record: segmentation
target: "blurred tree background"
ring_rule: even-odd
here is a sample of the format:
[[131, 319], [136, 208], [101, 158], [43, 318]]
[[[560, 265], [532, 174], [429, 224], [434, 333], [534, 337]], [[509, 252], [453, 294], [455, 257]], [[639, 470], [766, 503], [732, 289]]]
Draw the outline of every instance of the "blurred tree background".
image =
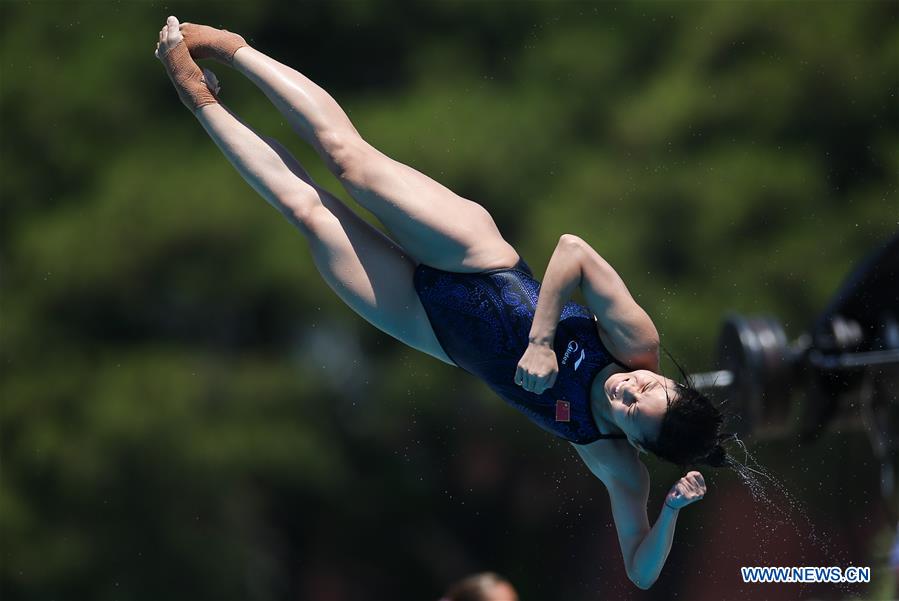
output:
[[[606, 495], [568, 446], [539, 431], [466, 374], [402, 346], [352, 314], [319, 278], [302, 238], [244, 184], [178, 100], [152, 50], [166, 15], [240, 31], [255, 47], [300, 70], [332, 92], [372, 144], [485, 206], [539, 277], [560, 234], [578, 233], [613, 264], [658, 325], [664, 345], [691, 371], [709, 369], [720, 317], [727, 311], [778, 314], [793, 337], [806, 328], [855, 261], [899, 226], [899, 3], [893, 2], [276, 2], [1, 1], [0, 8], [2, 343], [0, 350], [0, 595], [4, 599], [436, 599], [451, 581], [474, 570], [495, 569], [514, 581], [524, 599], [842, 597], [837, 587], [750, 586], [739, 583], [739, 565], [872, 565], [875, 582], [857, 591], [870, 598], [891, 598], [895, 586], [884, 559], [891, 532], [877, 503], [878, 475], [864, 434], [848, 428], [800, 448], [793, 440], [747, 442], [805, 504], [804, 514], [843, 561], [830, 563], [805, 530], [771, 526], [732, 473], [707, 474], [711, 489], [704, 502], [683, 512], [670, 560], [653, 590], [637, 591], [625, 577]], [[259, 91], [233, 71], [217, 66], [223, 101], [263, 133], [279, 138], [340, 198], [350, 200]], [[649, 458], [654, 484], [649, 507], [653, 521], [663, 495], [681, 473]]]

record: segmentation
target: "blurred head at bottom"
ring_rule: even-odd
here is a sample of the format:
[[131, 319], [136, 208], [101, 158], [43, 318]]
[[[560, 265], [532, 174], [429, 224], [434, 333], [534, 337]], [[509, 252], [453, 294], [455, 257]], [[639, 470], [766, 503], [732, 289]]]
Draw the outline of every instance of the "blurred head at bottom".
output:
[[518, 601], [518, 595], [511, 583], [504, 578], [493, 572], [484, 572], [468, 576], [451, 585], [440, 601]]

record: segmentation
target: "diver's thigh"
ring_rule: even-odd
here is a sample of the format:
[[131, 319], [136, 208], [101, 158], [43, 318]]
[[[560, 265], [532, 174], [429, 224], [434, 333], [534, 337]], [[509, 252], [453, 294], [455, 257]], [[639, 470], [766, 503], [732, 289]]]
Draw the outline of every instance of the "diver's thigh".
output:
[[446, 187], [413, 168], [388, 157], [361, 140], [347, 144], [356, 147], [343, 153], [338, 160], [340, 180], [353, 198], [377, 217], [401, 246], [417, 261], [445, 271], [472, 272], [514, 266], [519, 258], [517, 252], [503, 237], [488, 210], [481, 205], [458, 195]]
[[403, 249], [335, 198], [323, 199], [323, 204], [308, 215], [303, 226], [312, 251], [314, 263], [327, 283], [347, 305], [371, 324], [407, 345], [448, 363], [453, 364], [439, 344], [414, 287], [413, 277], [416, 264]]

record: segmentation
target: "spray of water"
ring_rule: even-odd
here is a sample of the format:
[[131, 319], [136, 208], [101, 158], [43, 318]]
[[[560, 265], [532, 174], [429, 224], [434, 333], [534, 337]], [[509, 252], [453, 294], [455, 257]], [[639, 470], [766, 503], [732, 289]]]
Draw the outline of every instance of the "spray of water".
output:
[[[787, 528], [800, 535], [799, 539], [802, 557], [790, 557], [788, 561], [780, 564], [796, 566], [809, 565], [805, 560], [810, 557], [810, 546], [823, 552], [826, 559], [826, 565], [846, 567], [853, 564], [847, 561], [845, 554], [837, 550], [812, 522], [802, 502], [779, 480], [767, 469], [760, 464], [738, 437], [733, 436], [734, 441], [742, 452], [743, 458], [742, 462], [736, 459], [735, 454], [728, 453], [727, 462], [748, 490], [754, 502], [753, 506], [763, 547], [767, 550], [777, 549], [775, 537], [781, 528]], [[854, 597], [853, 592], [847, 584], [836, 585], [847, 595]]]

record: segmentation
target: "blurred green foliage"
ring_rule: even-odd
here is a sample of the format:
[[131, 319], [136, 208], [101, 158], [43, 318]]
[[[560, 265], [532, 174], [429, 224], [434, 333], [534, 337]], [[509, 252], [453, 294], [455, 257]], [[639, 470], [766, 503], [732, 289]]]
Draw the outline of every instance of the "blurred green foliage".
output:
[[[243, 183], [180, 104], [152, 52], [165, 15], [235, 29], [261, 50], [299, 69], [331, 91], [371, 143], [483, 205], [539, 275], [560, 233], [579, 233], [611, 262], [656, 321], [666, 347], [692, 370], [708, 368], [720, 316], [728, 310], [779, 315], [793, 336], [802, 332], [855, 260], [899, 226], [899, 5], [894, 2], [602, 2], [30, 2], [0, 2], [0, 241], [2, 289], [0, 321], [0, 592], [4, 599], [284, 599], [435, 599], [453, 578], [488, 567], [509, 574], [526, 599], [700, 596], [752, 596], [735, 585], [737, 574], [705, 570], [705, 594], [696, 590], [689, 550], [701, 553], [706, 537], [731, 537], [726, 515], [705, 506], [683, 517], [674, 553], [656, 588], [644, 594], [626, 583], [604, 493], [567, 448], [534, 428], [465, 374], [409, 350], [371, 328], [338, 301], [317, 274], [301, 237]], [[236, 74], [218, 66], [225, 102], [257, 128], [289, 145], [316, 178], [343, 192], [262, 95]], [[814, 495], [828, 465], [788, 465], [802, 490]], [[860, 550], [877, 527], [867, 519], [847, 525], [838, 544]], [[864, 444], [830, 440], [828, 448], [794, 456], [866, 457]], [[680, 474], [653, 462], [656, 497]], [[877, 490], [873, 464], [855, 476], [858, 490]]]

